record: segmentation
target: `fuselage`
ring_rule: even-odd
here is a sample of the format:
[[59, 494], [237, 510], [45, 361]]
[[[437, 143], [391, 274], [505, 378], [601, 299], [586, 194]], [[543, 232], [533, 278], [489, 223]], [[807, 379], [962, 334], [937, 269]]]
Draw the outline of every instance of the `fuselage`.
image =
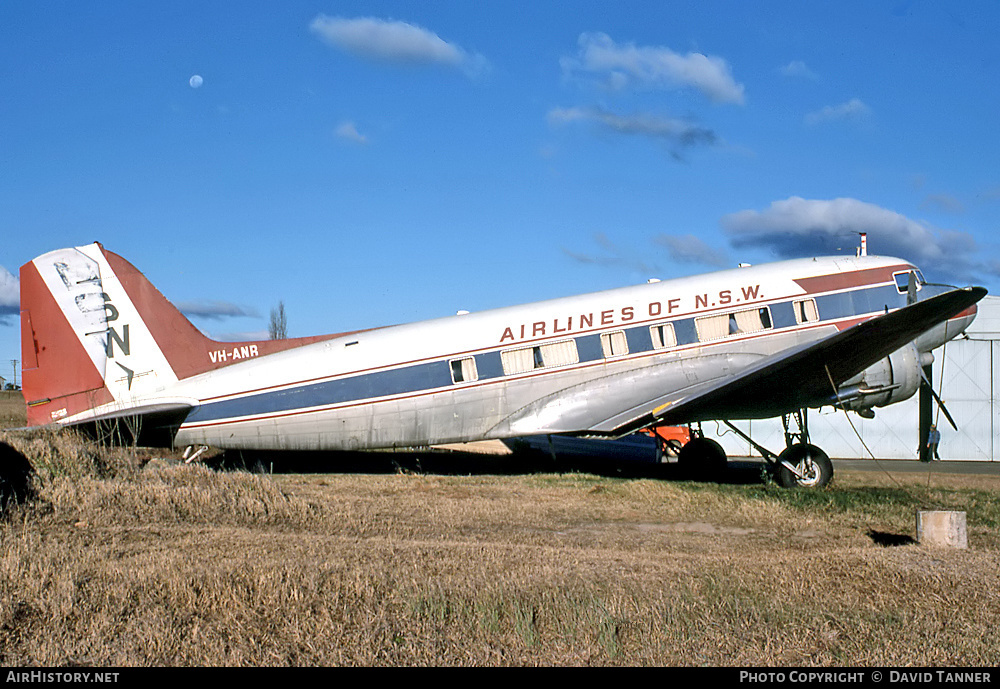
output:
[[[175, 444], [252, 449], [364, 449], [418, 446], [542, 433], [585, 433], [593, 428], [574, 428], [574, 419], [590, 418], [603, 407], [625, 419], [630, 396], [648, 400], [655, 392], [677, 389], [729, 375], [785, 349], [811, 342], [907, 303], [906, 277], [915, 267], [896, 258], [841, 257], [792, 260], [360, 332], [263, 356], [247, 346], [232, 345], [239, 362], [180, 380], [156, 394], [164, 398], [189, 400], [192, 408], [176, 433]], [[974, 317], [974, 308], [921, 338], [920, 347], [925, 352], [962, 331]]]

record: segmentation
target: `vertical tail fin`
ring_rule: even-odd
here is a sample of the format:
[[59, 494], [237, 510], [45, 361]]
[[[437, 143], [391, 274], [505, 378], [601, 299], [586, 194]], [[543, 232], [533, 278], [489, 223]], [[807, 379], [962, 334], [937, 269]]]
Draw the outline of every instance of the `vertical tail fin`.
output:
[[179, 400], [171, 390], [178, 381], [267, 354], [335, 337], [331, 335], [271, 341], [224, 343], [208, 339], [128, 261], [96, 244], [48, 252], [20, 268], [23, 382], [29, 425], [82, 422], [98, 418], [191, 406], [196, 400]]
[[177, 376], [161, 350], [111, 262], [113, 256], [96, 244], [53, 251], [35, 259], [21, 267], [22, 380], [29, 425], [65, 422], [115, 413], [133, 408], [163, 392], [177, 381]]

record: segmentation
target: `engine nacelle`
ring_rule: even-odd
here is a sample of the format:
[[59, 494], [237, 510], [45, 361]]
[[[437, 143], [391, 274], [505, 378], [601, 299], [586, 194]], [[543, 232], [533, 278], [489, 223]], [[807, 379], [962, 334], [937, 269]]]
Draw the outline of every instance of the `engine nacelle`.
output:
[[921, 381], [921, 357], [915, 345], [911, 343], [893, 353], [844, 383], [838, 390], [840, 405], [849, 410], [857, 411], [864, 416], [870, 416], [872, 407], [881, 407], [908, 399], [914, 395], [919, 388]]

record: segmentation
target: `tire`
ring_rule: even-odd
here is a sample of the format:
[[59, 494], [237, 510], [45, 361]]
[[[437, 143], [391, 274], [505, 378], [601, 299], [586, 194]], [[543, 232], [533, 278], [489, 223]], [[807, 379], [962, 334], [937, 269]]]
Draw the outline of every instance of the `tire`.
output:
[[678, 453], [678, 465], [683, 475], [687, 478], [703, 480], [717, 480], [724, 475], [727, 467], [727, 457], [724, 450], [718, 442], [708, 438], [694, 438], [684, 445]]
[[[825, 452], [814, 445], [802, 443], [787, 448], [778, 456], [777, 479], [780, 485], [786, 488], [800, 487], [815, 488], [822, 488], [829, 483], [833, 475], [833, 468], [831, 460]], [[783, 465], [787, 463], [795, 467], [802, 476], [798, 476]]]

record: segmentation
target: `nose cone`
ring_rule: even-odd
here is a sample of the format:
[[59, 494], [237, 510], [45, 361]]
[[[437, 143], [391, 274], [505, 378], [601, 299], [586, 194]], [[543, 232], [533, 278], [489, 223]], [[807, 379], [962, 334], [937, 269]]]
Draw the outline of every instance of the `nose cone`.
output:
[[[921, 352], [929, 352], [960, 335], [970, 326], [975, 319], [978, 312], [978, 305], [974, 303], [958, 314], [939, 324], [916, 339], [917, 348]], [[980, 291], [985, 295], [985, 291], [980, 288], [971, 288]]]
[[978, 310], [978, 304], [973, 304], [967, 309], [954, 317], [947, 322], [949, 332], [954, 333], [947, 339], [950, 339], [964, 332], [970, 326], [977, 316]]

